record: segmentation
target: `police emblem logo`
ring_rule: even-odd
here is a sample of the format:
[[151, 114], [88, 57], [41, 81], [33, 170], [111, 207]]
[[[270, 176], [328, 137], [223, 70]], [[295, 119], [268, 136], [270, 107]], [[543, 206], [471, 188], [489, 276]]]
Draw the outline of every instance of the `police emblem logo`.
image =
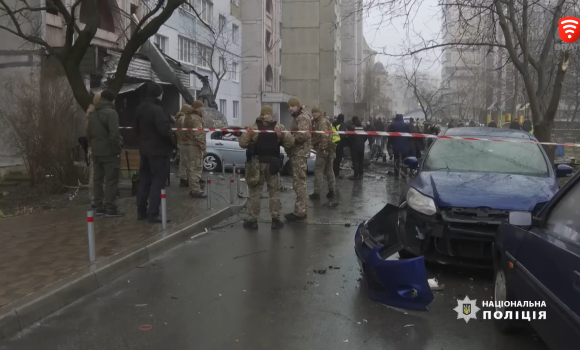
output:
[[471, 304], [463, 304], [463, 314], [465, 315], [469, 315], [471, 312]]

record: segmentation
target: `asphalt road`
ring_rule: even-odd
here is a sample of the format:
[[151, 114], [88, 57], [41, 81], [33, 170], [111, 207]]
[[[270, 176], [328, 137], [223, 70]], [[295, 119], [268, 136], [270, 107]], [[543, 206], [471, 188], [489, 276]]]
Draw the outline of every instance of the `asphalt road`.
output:
[[[31, 328], [0, 344], [0, 350], [49, 349], [67, 350], [114, 349], [321, 349], [510, 349], [545, 349], [545, 345], [528, 328], [517, 335], [505, 336], [498, 332], [490, 320], [472, 320], [468, 323], [457, 319], [455, 298], [467, 295], [472, 299], [491, 299], [492, 289], [491, 272], [429, 266], [429, 273], [446, 286], [442, 292], [435, 292], [436, 297], [427, 313], [394, 309], [370, 301], [360, 275], [353, 248], [355, 226], [347, 227], [343, 224], [369, 218], [389, 200], [396, 200], [402, 180], [376, 179], [380, 174], [369, 173], [363, 183], [355, 184], [344, 179], [338, 183], [341, 194], [338, 207], [331, 209], [322, 205], [326, 200], [310, 204], [308, 212], [311, 224], [288, 225], [281, 232], [272, 232], [268, 223], [261, 223], [258, 231], [246, 232], [236, 216], [221, 228], [169, 251], [155, 262], [142, 266], [105, 287], [52, 315]], [[293, 205], [291, 193], [284, 193], [283, 207], [288, 213]], [[328, 269], [325, 274], [313, 274], [314, 269]], [[263, 221], [267, 221], [269, 214], [262, 212]], [[262, 208], [268, 206], [265, 198]]]

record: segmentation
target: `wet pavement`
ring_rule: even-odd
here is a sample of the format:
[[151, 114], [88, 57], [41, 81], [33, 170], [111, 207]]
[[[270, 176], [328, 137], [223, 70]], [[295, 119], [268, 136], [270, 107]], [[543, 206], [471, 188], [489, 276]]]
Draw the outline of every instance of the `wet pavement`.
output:
[[[339, 179], [340, 203], [334, 210], [323, 205], [328, 201], [309, 202], [309, 223], [288, 225], [281, 232], [272, 232], [268, 224], [262, 222], [258, 231], [245, 231], [241, 226], [241, 217], [233, 217], [209, 234], [190, 241], [170, 251], [152, 263], [146, 264], [40, 322], [30, 329], [0, 343], [0, 350], [53, 349], [281, 349], [546, 349], [545, 345], [528, 328], [513, 336], [503, 335], [496, 330], [491, 320], [482, 320], [480, 312], [476, 321], [457, 320], [456, 298], [467, 295], [472, 299], [491, 300], [492, 288], [491, 271], [463, 270], [429, 265], [429, 273], [446, 286], [443, 291], [437, 292], [428, 312], [397, 310], [368, 300], [365, 284], [361, 279], [353, 248], [354, 226], [346, 227], [350, 222], [369, 218], [389, 200], [396, 201], [404, 181], [391, 178], [376, 179], [382, 175], [369, 173], [362, 183]], [[283, 193], [283, 208], [288, 213], [293, 207], [291, 191]], [[270, 216], [263, 210], [260, 221], [267, 222]], [[327, 269], [325, 274], [313, 274], [318, 269]], [[288, 186], [292, 182], [285, 178], [282, 185]], [[267, 199], [262, 199], [262, 208], [267, 207]]]
[[[84, 205], [0, 220], [0, 306], [5, 305], [73, 274], [90, 265], [88, 253], [87, 227], [86, 218], [90, 205]], [[121, 252], [135, 244], [161, 233], [161, 224], [153, 225], [137, 220], [137, 215], [135, 197], [118, 199], [119, 209], [127, 214], [122, 218], [95, 218], [95, 231], [97, 260], [101, 260]], [[171, 221], [168, 225], [168, 230], [195, 217], [204, 217], [209, 213], [227, 207], [229, 199], [229, 177], [222, 179], [215, 173], [212, 190], [219, 194], [212, 197], [212, 209], [208, 211], [206, 199], [190, 199], [187, 188], [179, 188], [175, 183], [167, 189], [167, 209], [168, 217]]]

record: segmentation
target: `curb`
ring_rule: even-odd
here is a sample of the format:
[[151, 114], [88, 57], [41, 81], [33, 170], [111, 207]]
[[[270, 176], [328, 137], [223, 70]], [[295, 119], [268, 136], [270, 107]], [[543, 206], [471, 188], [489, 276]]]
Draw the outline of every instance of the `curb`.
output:
[[153, 260], [158, 256], [184, 242], [193, 236], [204, 235], [206, 228], [212, 227], [238, 213], [246, 205], [246, 199], [243, 199], [242, 203], [226, 207], [208, 216], [197, 217], [179, 225], [171, 231], [146, 240], [131, 247], [125, 251], [97, 263], [42, 289], [37, 292], [30, 294], [0, 308], [0, 340], [6, 339], [30, 326], [60, 309], [85, 296], [143, 264]]

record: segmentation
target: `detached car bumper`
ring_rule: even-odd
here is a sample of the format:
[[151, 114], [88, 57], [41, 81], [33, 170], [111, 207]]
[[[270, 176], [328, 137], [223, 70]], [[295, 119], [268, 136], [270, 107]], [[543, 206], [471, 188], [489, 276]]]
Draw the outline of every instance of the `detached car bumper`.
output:
[[[399, 242], [386, 246], [380, 243], [368, 234], [368, 228], [366, 222], [358, 226], [355, 236], [355, 251], [368, 288], [369, 296], [372, 300], [394, 307], [421, 310], [428, 310], [428, 305], [435, 299], [427, 281], [427, 274], [423, 257], [403, 260], [387, 260], [390, 256], [403, 246]], [[387, 206], [379, 213], [386, 214], [385, 211], [390, 211], [391, 218], [398, 213]], [[372, 225], [371, 229], [375, 229], [376, 225]]]

